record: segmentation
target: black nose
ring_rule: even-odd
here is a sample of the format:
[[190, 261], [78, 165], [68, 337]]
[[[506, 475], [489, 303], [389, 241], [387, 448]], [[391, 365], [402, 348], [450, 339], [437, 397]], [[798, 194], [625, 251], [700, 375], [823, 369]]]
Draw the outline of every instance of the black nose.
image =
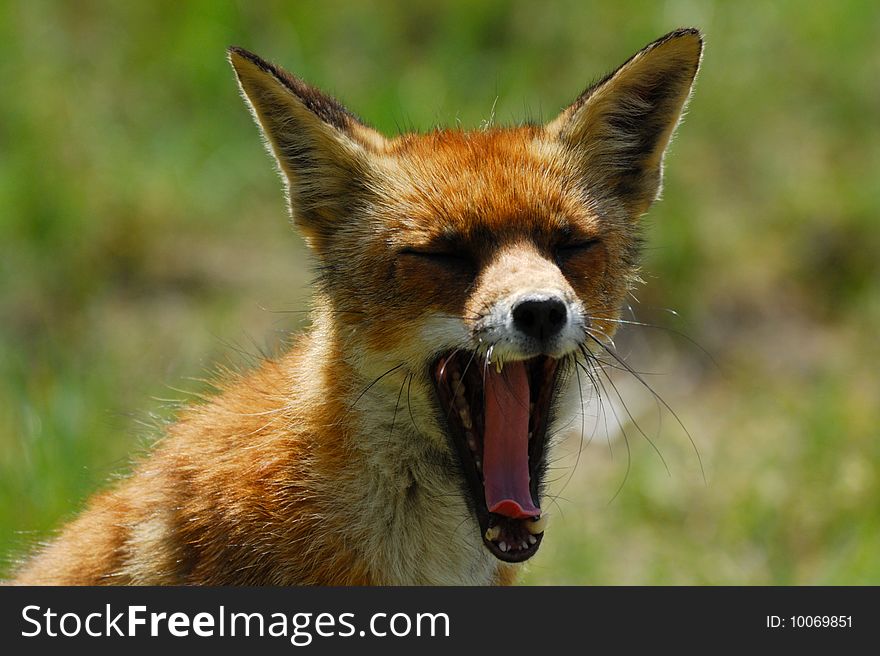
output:
[[546, 299], [520, 301], [514, 307], [512, 313], [514, 326], [522, 333], [543, 342], [558, 335], [566, 323], [567, 317], [567, 306], [563, 301], [554, 297]]

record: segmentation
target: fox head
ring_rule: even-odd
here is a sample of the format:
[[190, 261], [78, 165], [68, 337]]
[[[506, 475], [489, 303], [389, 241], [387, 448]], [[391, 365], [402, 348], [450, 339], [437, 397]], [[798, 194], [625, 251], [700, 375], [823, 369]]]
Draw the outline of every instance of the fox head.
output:
[[[342, 344], [355, 378], [374, 385], [389, 370], [406, 377], [423, 411], [418, 436], [453, 457], [454, 473], [486, 548], [498, 559], [517, 563], [535, 554], [543, 535], [541, 503], [556, 389], [592, 351], [613, 334], [625, 296], [638, 275], [641, 217], [660, 193], [664, 154], [687, 101], [700, 63], [702, 40], [697, 29], [681, 29], [650, 44], [581, 95], [548, 124], [471, 131], [445, 130], [387, 138], [363, 123], [337, 101], [277, 67], [244, 50], [232, 47], [228, 53], [244, 96], [257, 121], [285, 182], [292, 216], [317, 260], [319, 304], [326, 319], [322, 324]], [[385, 388], [391, 405], [401, 394], [399, 383]]]

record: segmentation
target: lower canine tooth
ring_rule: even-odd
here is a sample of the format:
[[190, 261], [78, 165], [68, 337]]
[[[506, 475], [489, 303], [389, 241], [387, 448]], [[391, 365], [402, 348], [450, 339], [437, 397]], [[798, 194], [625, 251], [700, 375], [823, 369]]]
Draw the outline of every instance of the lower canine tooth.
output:
[[501, 530], [499, 526], [494, 526], [487, 529], [484, 535], [485, 539], [491, 541], [496, 539], [499, 537]]
[[525, 522], [525, 526], [527, 530], [530, 534], [535, 535], [539, 534], [545, 531], [548, 523], [547, 515], [543, 515], [537, 519], [530, 522], [528, 521]]
[[528, 542], [530, 545], [534, 545], [537, 541], [537, 538], [533, 535], [529, 534], [527, 537]]

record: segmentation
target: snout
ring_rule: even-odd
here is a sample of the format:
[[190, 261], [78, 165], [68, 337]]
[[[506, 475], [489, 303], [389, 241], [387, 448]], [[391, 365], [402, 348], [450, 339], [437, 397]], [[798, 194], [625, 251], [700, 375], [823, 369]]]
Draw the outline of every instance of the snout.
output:
[[471, 326], [474, 341], [478, 349], [491, 350], [493, 358], [504, 362], [526, 360], [540, 355], [560, 358], [574, 351], [584, 338], [586, 319], [582, 303], [556, 263], [532, 245], [520, 242], [500, 250], [497, 255], [482, 272], [467, 311], [480, 318]]
[[482, 344], [492, 347], [493, 358], [505, 361], [526, 359], [541, 355], [559, 358], [573, 351], [582, 340], [585, 330], [585, 320], [581, 306], [577, 299], [556, 290], [533, 290], [526, 292], [510, 295], [495, 302], [478, 327], [475, 335]]

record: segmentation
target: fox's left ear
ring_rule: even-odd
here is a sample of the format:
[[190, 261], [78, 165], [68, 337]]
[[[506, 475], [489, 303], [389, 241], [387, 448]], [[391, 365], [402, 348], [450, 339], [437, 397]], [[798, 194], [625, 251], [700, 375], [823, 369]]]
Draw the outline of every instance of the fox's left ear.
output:
[[608, 189], [623, 203], [631, 215], [641, 215], [659, 195], [662, 179], [663, 156], [689, 97], [700, 63], [703, 39], [697, 29], [681, 29], [667, 35], [645, 47], [614, 72], [588, 89], [544, 129], [546, 134], [564, 145], [588, 188], [595, 190]]

